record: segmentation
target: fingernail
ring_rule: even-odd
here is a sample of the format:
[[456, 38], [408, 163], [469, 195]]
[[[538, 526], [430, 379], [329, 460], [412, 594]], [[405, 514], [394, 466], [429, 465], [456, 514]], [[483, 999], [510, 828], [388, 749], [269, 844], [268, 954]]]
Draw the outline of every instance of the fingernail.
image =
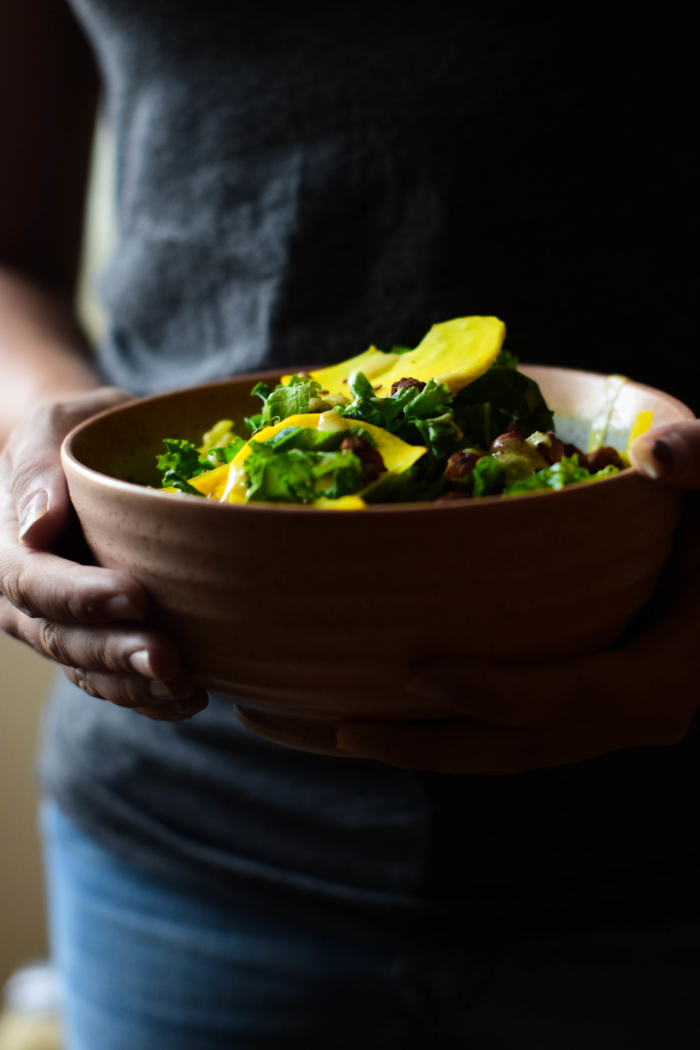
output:
[[19, 539], [21, 542], [26, 534], [38, 520], [46, 514], [49, 508], [49, 497], [46, 491], [42, 490], [32, 494], [28, 499], [22, 512], [19, 525]]
[[167, 683], [159, 680], [149, 682], [148, 689], [152, 696], [159, 699], [185, 699], [191, 695], [193, 689], [177, 689], [174, 687], [170, 688]]
[[650, 441], [641, 439], [633, 443], [630, 449], [630, 460], [634, 467], [655, 480], [674, 474], [681, 476], [691, 464], [691, 451], [683, 437], [676, 432], [666, 433], [663, 438]]
[[115, 619], [140, 619], [143, 615], [126, 595], [120, 594], [106, 600], [101, 605], [102, 611]]
[[363, 757], [381, 759], [385, 752], [385, 746], [382, 737], [382, 732], [379, 728], [367, 727], [360, 728], [341, 727], [337, 733], [336, 744], [338, 749]]
[[140, 650], [133, 653], [129, 657], [129, 662], [131, 666], [136, 673], [151, 679], [157, 679], [151, 665], [148, 650]]

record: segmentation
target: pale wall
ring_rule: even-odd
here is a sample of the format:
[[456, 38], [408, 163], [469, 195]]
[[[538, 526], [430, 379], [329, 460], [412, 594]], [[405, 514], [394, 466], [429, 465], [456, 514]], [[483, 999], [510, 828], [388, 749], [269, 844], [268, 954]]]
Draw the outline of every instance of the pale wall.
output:
[[46, 943], [41, 865], [36, 820], [38, 795], [34, 775], [35, 748], [41, 708], [53, 674], [53, 665], [19, 643], [0, 634], [0, 985], [19, 964], [33, 957], [46, 956]]

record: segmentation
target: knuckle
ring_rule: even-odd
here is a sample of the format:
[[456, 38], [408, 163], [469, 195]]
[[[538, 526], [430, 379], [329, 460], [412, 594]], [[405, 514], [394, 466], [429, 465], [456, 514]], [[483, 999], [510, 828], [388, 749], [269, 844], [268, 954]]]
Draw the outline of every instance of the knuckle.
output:
[[63, 626], [54, 621], [45, 619], [41, 619], [37, 622], [35, 648], [43, 655], [63, 665], [70, 665], [71, 661], [66, 650]]
[[96, 698], [102, 699], [124, 708], [142, 708], [148, 704], [149, 696], [141, 683], [126, 676], [115, 674], [108, 674], [92, 671], [83, 667], [66, 669], [69, 676], [84, 692]]
[[39, 616], [39, 611], [34, 599], [32, 592], [31, 582], [20, 564], [12, 565], [4, 566], [0, 578], [0, 590], [11, 603], [16, 608], [28, 616], [33, 618]]
[[104, 691], [99, 688], [97, 679], [95, 675], [84, 668], [73, 668], [69, 676], [80, 689], [87, 694], [97, 699], [106, 699]]
[[[120, 707], [132, 707], [135, 701], [129, 689], [125, 689], [122, 682], [115, 675], [106, 675], [88, 670], [83, 670], [85, 684], [82, 688], [92, 696], [106, 701]], [[142, 696], [139, 702], [143, 702]]]

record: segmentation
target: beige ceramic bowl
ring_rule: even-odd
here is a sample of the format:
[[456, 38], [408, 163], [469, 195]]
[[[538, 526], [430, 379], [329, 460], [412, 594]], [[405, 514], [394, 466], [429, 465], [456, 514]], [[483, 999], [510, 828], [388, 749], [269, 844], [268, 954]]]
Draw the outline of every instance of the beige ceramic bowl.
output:
[[[437, 705], [403, 690], [410, 663], [425, 657], [469, 657], [495, 661], [537, 661], [594, 651], [615, 640], [650, 596], [670, 549], [681, 506], [681, 493], [655, 484], [631, 470], [596, 483], [519, 497], [434, 504], [375, 505], [363, 511], [321, 511], [297, 506], [216, 504], [199, 498], [169, 495], [123, 479], [158, 485], [154, 463], [165, 436], [196, 440], [220, 417], [241, 420], [259, 406], [249, 393], [259, 374], [156, 396], [111, 409], [76, 428], [64, 443], [63, 460], [74, 505], [97, 564], [131, 571], [148, 589], [157, 621], [174, 636], [199, 685], [239, 698], [238, 715], [254, 730], [271, 739], [310, 750], [333, 751], [337, 724], [349, 718], [430, 718], [443, 714]], [[557, 428], [565, 440], [579, 440], [605, 400], [606, 376], [570, 370], [527, 366], [557, 415]], [[609, 434], [621, 449], [637, 411], [653, 409], [655, 426], [694, 417], [688, 408], [665, 394], [632, 382], [622, 386], [611, 414]]]

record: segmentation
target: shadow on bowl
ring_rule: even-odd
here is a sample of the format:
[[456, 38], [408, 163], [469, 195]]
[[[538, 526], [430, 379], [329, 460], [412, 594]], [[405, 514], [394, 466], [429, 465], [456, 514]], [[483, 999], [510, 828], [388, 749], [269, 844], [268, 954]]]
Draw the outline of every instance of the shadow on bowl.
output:
[[[600, 649], [620, 635], [653, 592], [680, 516], [682, 493], [653, 483], [631, 469], [594, 483], [503, 499], [498, 497], [442, 503], [375, 505], [361, 511], [324, 511], [301, 506], [220, 504], [143, 487], [160, 484], [154, 461], [166, 436], [198, 440], [217, 418], [233, 418], [243, 434], [243, 419], [259, 406], [249, 393], [255, 382], [280, 375], [267, 372], [159, 395], [116, 407], [78, 426], [64, 442], [63, 459], [71, 496], [96, 563], [132, 572], [150, 592], [155, 620], [174, 636], [198, 683], [210, 691], [238, 698], [238, 715], [255, 732], [289, 746], [334, 754], [337, 725], [350, 718], [431, 719], [450, 712], [404, 689], [410, 663], [426, 658], [467, 658], [510, 663], [560, 659]], [[606, 396], [606, 376], [572, 370], [532, 366], [521, 368], [539, 383], [566, 440], [573, 440], [599, 413]], [[620, 449], [638, 411], [654, 410], [654, 426], [694, 417], [691, 411], [672, 397], [637, 383], [624, 383], [609, 411], [608, 432]]]

